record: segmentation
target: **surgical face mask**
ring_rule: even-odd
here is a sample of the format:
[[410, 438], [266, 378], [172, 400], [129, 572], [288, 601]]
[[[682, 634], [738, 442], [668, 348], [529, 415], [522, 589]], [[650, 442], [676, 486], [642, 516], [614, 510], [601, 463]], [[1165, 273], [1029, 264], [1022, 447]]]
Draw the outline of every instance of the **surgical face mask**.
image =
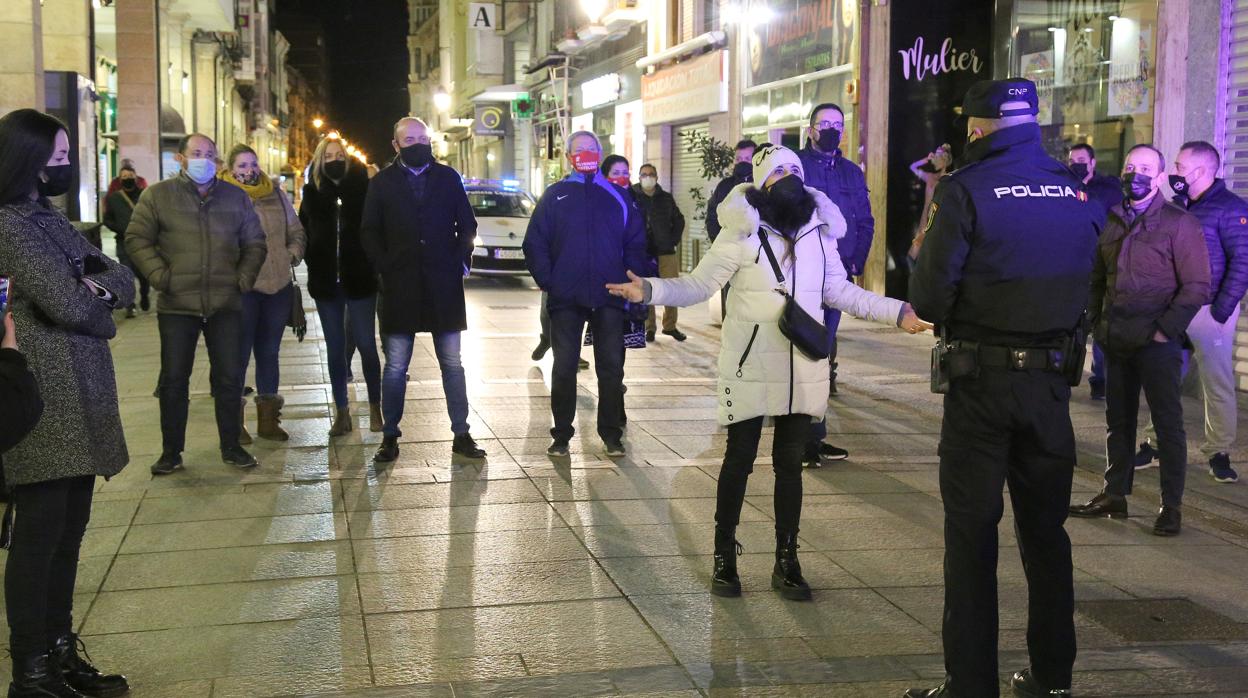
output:
[[752, 164], [749, 162], [739, 162], [734, 165], [733, 172], [733, 176], [739, 179], [743, 179], [747, 180], [752, 178]]
[[400, 148], [400, 157], [403, 163], [411, 168], [419, 169], [428, 165], [433, 161], [432, 145], [425, 143], [415, 143]]
[[203, 185], [209, 183], [216, 175], [216, 163], [212, 160], [205, 158], [190, 158], [186, 160], [185, 170], [188, 177], [197, 184]]
[[1153, 177], [1137, 172], [1127, 172], [1122, 179], [1122, 187], [1125, 196], [1133, 201], [1140, 201], [1148, 197], [1152, 190]]
[[1171, 174], [1168, 178], [1171, 189], [1178, 195], [1187, 195], [1190, 183], [1185, 176], [1175, 174]]
[[643, 176], [639, 180], [643, 189], [647, 190], [647, 191], [655, 189], [657, 185], [657, 178], [652, 176]]
[[45, 166], [43, 173], [46, 181], [42, 178], [38, 181], [38, 192], [45, 197], [53, 197], [66, 193], [70, 187], [73, 173], [71, 164]]
[[841, 132], [838, 128], [830, 127], [819, 130], [816, 142], [819, 149], [824, 152], [831, 152], [838, 148], [841, 140]]
[[324, 163], [324, 172], [332, 179], [339, 180], [344, 177], [347, 169], [347, 164], [345, 161], [337, 160]]
[[1087, 178], [1089, 171], [1088, 163], [1078, 162], [1069, 164], [1069, 168], [1075, 175], [1081, 181]]

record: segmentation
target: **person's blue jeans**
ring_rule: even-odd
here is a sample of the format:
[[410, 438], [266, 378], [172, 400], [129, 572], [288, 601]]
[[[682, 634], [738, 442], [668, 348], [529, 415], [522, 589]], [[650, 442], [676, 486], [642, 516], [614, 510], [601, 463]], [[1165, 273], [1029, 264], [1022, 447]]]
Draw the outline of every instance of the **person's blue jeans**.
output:
[[280, 379], [279, 360], [280, 345], [291, 310], [292, 287], [288, 285], [275, 293], [270, 294], [254, 291], [244, 294], [242, 298], [242, 325], [240, 335], [240, 347], [241, 367], [239, 373], [240, 382], [245, 382], [246, 373], [253, 353], [256, 361], [255, 377], [257, 396], [273, 396], [277, 394]]
[[349, 402], [347, 384], [347, 361], [346, 342], [349, 335], [357, 347], [361, 360], [370, 404], [381, 400], [381, 368], [375, 338], [376, 295], [350, 300], [340, 288], [335, 298], [315, 300], [325, 338], [329, 372], [334, 402], [339, 409], [346, 408]]
[[189, 405], [189, 384], [201, 334], [207, 346], [210, 369], [209, 380], [215, 407], [215, 415], [221, 448], [239, 445], [242, 402], [242, 382], [238, 374], [241, 363], [239, 359], [241, 312], [224, 309], [205, 319], [200, 316], [157, 313], [161, 358], [157, 392], [160, 402], [160, 415], [163, 453], [177, 455], [184, 451]]
[[[414, 348], [415, 334], [385, 334], [382, 339], [386, 359], [382, 382], [383, 435], [397, 437], [403, 435], [399, 426], [403, 415], [409, 367]], [[453, 435], [469, 434], [470, 428], [468, 422], [469, 409], [465, 373], [461, 358], [461, 331], [433, 333], [434, 350], [439, 364]]]
[[[836, 373], [837, 332], [842, 314], [840, 310], [832, 308], [825, 308], [824, 313], [825, 324], [827, 328], [830, 343], [829, 368], [831, 381], [836, 379]], [[810, 441], [817, 444], [823, 441], [827, 436], [826, 413], [826, 408], [823, 414], [815, 415], [821, 419], [810, 424]]]

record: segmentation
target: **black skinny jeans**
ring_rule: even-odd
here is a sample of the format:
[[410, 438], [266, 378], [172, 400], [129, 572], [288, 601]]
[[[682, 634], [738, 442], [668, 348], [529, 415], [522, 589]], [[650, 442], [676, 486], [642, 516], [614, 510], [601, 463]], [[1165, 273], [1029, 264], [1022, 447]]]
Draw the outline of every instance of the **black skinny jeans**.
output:
[[15, 661], [20, 662], [48, 652], [56, 640], [72, 632], [72, 604], [81, 543], [90, 515], [94, 484], [94, 476], [83, 476], [17, 486], [12, 494], [16, 515], [5, 573], [5, 598], [7, 618], [10, 629], [10, 651]]
[[[773, 466], [775, 474], [774, 507], [777, 534], [798, 534], [802, 501], [802, 455], [809, 433], [811, 417], [802, 413], [774, 417]], [[732, 528], [738, 525], [748, 482], [757, 454], [764, 418], [758, 417], [728, 425], [728, 443], [718, 482], [716, 519], [717, 527]]]

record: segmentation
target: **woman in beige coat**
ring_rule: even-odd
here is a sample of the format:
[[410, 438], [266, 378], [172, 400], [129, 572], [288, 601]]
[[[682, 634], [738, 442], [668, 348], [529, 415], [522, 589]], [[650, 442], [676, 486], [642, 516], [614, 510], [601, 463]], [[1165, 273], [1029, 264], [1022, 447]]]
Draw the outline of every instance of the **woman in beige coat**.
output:
[[[241, 369], [238, 376], [244, 380], [253, 351], [256, 359], [255, 380], [259, 438], [285, 441], [289, 435], [280, 427], [280, 413], [283, 401], [278, 394], [280, 345], [292, 307], [292, 268], [301, 262], [306, 248], [306, 236], [295, 210], [285, 193], [260, 169], [256, 152], [246, 145], [236, 145], [229, 154], [226, 169], [219, 175], [222, 180], [241, 188], [250, 196], [266, 236], [268, 253], [253, 289], [242, 296]], [[240, 442], [250, 444], [251, 439], [243, 427]]]

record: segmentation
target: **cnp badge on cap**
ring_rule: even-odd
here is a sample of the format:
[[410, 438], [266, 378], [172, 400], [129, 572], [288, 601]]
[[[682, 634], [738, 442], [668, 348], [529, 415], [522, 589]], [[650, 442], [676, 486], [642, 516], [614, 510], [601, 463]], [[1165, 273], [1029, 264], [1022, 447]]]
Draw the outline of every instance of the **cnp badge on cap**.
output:
[[[1036, 85], [1030, 80], [1022, 78], [1012, 78], [1004, 80], [986, 80], [975, 83], [966, 93], [962, 106], [962, 116], [996, 119], [1006, 117], [1038, 114], [1038, 97]], [[1025, 103], [1026, 107], [1018, 107], [1004, 110], [1003, 106], [1011, 103]]]

